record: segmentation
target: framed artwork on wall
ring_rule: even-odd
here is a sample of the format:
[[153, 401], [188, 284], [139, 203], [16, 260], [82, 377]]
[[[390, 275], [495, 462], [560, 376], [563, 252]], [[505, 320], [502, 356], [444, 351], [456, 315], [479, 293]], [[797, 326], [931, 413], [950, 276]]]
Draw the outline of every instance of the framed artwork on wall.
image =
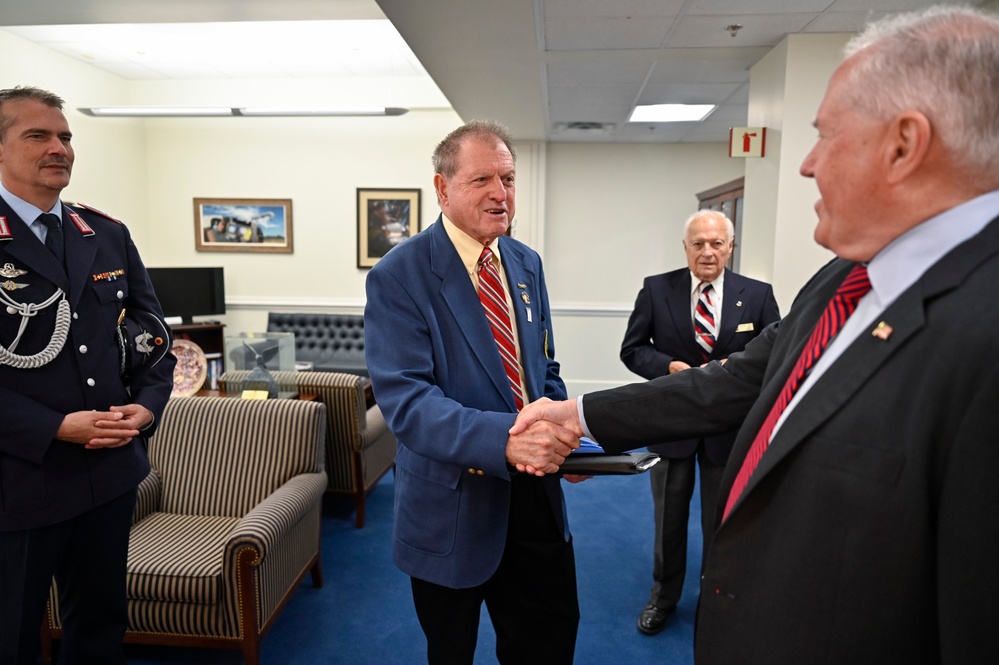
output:
[[194, 198], [195, 239], [197, 251], [210, 252], [256, 252], [293, 253], [292, 201], [288, 199], [252, 199]]
[[357, 264], [358, 268], [371, 268], [391, 249], [419, 231], [420, 217], [420, 189], [371, 189], [357, 188], [357, 231], [358, 245]]

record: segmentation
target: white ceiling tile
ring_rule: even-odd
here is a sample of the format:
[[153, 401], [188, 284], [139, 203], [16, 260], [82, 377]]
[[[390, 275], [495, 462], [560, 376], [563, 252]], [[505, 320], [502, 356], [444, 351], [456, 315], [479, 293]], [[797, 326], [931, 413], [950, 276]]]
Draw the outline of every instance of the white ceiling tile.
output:
[[730, 104], [727, 104], [718, 106], [706, 120], [715, 123], [722, 123], [728, 126], [742, 126], [747, 122], [748, 112], [746, 105]]
[[126, 79], [143, 80], [159, 80], [171, 78], [165, 74], [155, 71], [144, 65], [136, 63], [126, 62], [119, 63], [113, 62], [107, 62], [100, 67], [104, 70]]
[[673, 22], [671, 18], [643, 18], [572, 19], [549, 19], [545, 21], [545, 49], [550, 51], [569, 50], [638, 49], [660, 48]]
[[684, 83], [677, 83], [673, 84], [659, 84], [646, 86], [637, 102], [642, 105], [653, 104], [720, 104], [726, 102], [742, 85], [738, 83], [712, 84]]
[[762, 48], [729, 49], [711, 48], [690, 48], [686, 49], [666, 49], [662, 58], [656, 62], [655, 67], [649, 79], [649, 84], [676, 82], [727, 83], [748, 81], [750, 68], [764, 56], [769, 49]]
[[739, 14], [770, 14], [793, 13], [816, 13], [825, 11], [830, 4], [830, 0], [693, 0], [686, 14], [690, 16], [709, 15], [717, 16]]
[[[670, 39], [668, 47], [736, 47], [759, 46], [773, 47], [783, 39], [786, 34], [798, 32], [814, 19], [817, 14], [803, 13], [794, 14], [762, 15], [687, 16], [681, 19], [679, 26]], [[742, 25], [736, 36], [732, 37], [726, 26], [735, 24]]]
[[658, 16], [676, 16], [685, 4], [684, 0], [543, 0], [544, 17], [602, 18], [628, 16], [641, 16], [645, 17]]
[[652, 64], [651, 60], [647, 62], [626, 63], [572, 62], [550, 63], [546, 65], [546, 77], [549, 88], [579, 85], [586, 85], [598, 82], [604, 82], [620, 84], [640, 84], [644, 82]]

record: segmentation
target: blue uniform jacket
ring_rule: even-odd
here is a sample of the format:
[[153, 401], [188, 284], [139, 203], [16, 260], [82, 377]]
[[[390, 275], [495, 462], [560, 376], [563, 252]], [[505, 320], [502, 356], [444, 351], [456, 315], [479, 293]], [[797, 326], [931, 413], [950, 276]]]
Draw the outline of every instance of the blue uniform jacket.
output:
[[[128, 390], [119, 376], [119, 356], [115, 333], [121, 308], [137, 308], [163, 317], [138, 253], [124, 225], [87, 209], [62, 207], [67, 266], [66, 271], [46, 247], [0, 197], [0, 271], [12, 274], [24, 269], [24, 275], [0, 278], [5, 294], [18, 302], [42, 302], [61, 287], [67, 294], [72, 313], [70, 333], [63, 349], [50, 363], [30, 370], [0, 364], [0, 530], [31, 529], [68, 519], [119, 496], [137, 486], [150, 470], [144, 442], [140, 437], [117, 449], [86, 450], [82, 444], [57, 441], [54, 436], [65, 414], [82, 410], [107, 410], [110, 406], [139, 402], [154, 414], [154, 428], [170, 395], [175, 358], [170, 354], [136, 377]], [[52, 337], [56, 311], [55, 304], [31, 317], [14, 352], [22, 356], [40, 352]], [[0, 305], [0, 344], [9, 349], [21, 325], [21, 316]], [[73, 223], [71, 213], [79, 215], [85, 225]]]

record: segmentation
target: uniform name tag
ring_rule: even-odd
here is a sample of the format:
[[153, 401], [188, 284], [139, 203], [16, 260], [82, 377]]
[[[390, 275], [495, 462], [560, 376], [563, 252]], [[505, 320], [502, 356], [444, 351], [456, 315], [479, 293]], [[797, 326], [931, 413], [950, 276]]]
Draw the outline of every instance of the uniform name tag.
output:
[[754, 324], [751, 322], [747, 323], [744, 323], [737, 326], [736, 331], [737, 333], [744, 332], [752, 332], [754, 329]]

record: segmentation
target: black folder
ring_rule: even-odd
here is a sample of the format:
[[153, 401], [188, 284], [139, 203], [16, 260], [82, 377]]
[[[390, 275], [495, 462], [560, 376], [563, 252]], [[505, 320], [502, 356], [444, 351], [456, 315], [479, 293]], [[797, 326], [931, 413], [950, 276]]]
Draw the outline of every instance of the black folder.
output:
[[560, 468], [560, 474], [595, 475], [630, 475], [643, 473], [659, 462], [660, 458], [658, 454], [647, 452], [636, 452], [619, 454], [595, 453], [574, 453], [568, 456]]

